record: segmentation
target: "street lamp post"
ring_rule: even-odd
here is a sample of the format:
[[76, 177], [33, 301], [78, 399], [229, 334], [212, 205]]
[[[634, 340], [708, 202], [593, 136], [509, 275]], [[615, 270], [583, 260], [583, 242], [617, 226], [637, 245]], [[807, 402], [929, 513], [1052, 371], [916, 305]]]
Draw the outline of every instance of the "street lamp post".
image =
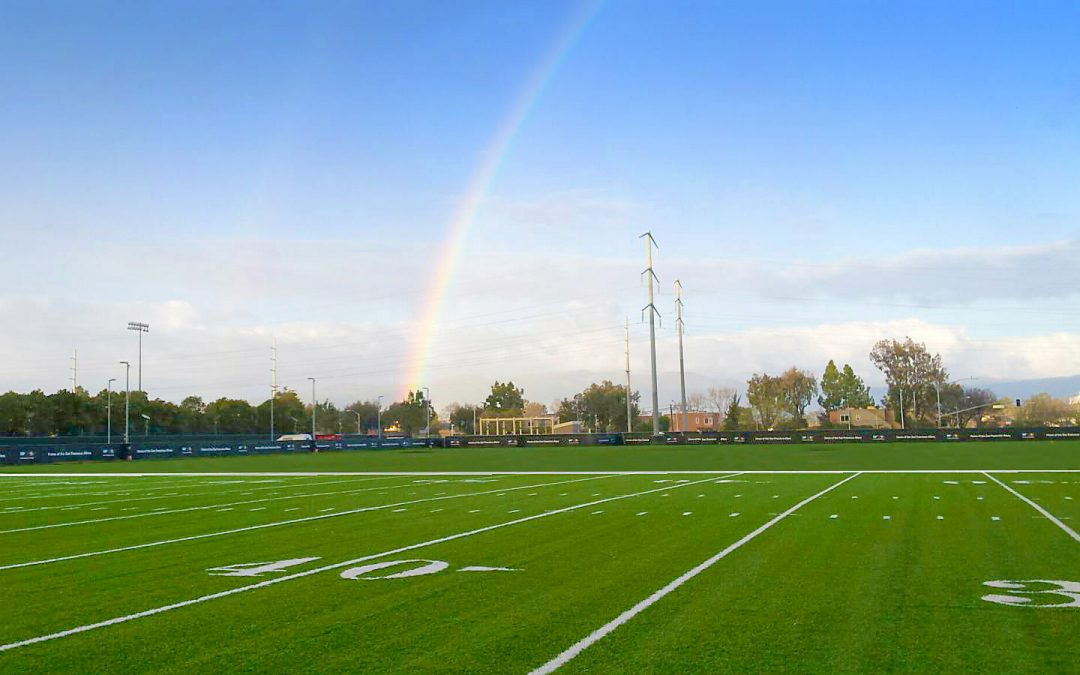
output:
[[311, 381], [312, 385], [312, 439], [314, 444], [314, 442], [316, 431], [316, 414], [317, 402], [315, 388], [316, 379], [312, 377], [306, 378]]
[[126, 361], [119, 362], [124, 365], [126, 369], [125, 380], [125, 417], [124, 440], [126, 446], [129, 442], [129, 431], [130, 393], [130, 363]]
[[361, 426], [361, 416], [358, 411], [352, 410], [353, 413], [356, 417], [357, 421], [357, 433], [360, 434], [362, 433]]
[[112, 383], [116, 381], [116, 378], [109, 378], [107, 385], [108, 392], [107, 397], [107, 444], [111, 446], [111, 389]]
[[128, 322], [127, 330], [135, 331], [139, 334], [138, 369], [138, 390], [143, 391], [141, 380], [141, 350], [142, 334], [149, 332], [149, 324], [142, 322]]
[[422, 388], [425, 394], [424, 400], [426, 417], [425, 436], [429, 438], [430, 436], [430, 414], [431, 410], [430, 399], [430, 389], [426, 386]]
[[377, 417], [378, 433], [377, 437], [381, 445], [383, 426], [382, 428], [381, 419], [382, 408], [381, 406], [384, 396], [380, 394], [377, 398]]

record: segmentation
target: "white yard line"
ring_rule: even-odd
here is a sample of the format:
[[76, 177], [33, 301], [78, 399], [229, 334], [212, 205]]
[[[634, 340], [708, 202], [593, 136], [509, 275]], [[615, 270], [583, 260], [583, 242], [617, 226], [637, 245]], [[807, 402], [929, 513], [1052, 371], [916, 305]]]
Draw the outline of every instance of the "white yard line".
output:
[[989, 473], [983, 472], [987, 477], [1005, 489], [1031, 506], [1048, 519], [1064, 531], [1071, 537], [1078, 542], [1080, 542], [1080, 534], [1068, 526], [1041, 506], [998, 479]]
[[0, 652], [57, 639], [147, 617], [233, 595], [333, 570], [356, 565], [370, 560], [455, 540], [511, 526], [614, 501], [651, 494], [659, 491], [677, 489], [714, 480], [708, 479], [605, 498], [462, 532], [321, 567], [215, 593], [114, 618], [16, 642], [0, 645]]
[[721, 470], [676, 470], [588, 471], [455, 471], [327, 472], [222, 472], [200, 473], [110, 473], [106, 474], [70, 473], [43, 474], [37, 473], [5, 473], [0, 469], [0, 481], [25, 477], [86, 477], [91, 476], [114, 477], [267, 477], [398, 476], [423, 477], [454, 476], [503, 476], [592, 475], [714, 475], [734, 473], [757, 475], [841, 475], [853, 473], [876, 474], [985, 474], [988, 470], [998, 474], [1051, 473], [1080, 473], [1080, 468], [1070, 469], [860, 469], [802, 470], [733, 469]]
[[[375, 487], [312, 493], [305, 493], [246, 500], [236, 502], [178, 508], [174, 509], [163, 507], [147, 512], [123, 516], [113, 516], [109, 517], [23, 527], [4, 530], [0, 530], [0, 535], [89, 524], [131, 519], [151, 516], [166, 515], [202, 510], [209, 510], [283, 500], [316, 497], [353, 495], [366, 492], [412, 487], [416, 487], [414, 483], [406, 483], [397, 485], [384, 485]], [[27, 511], [15, 511], [11, 513], [24, 513]]]
[[600, 479], [617, 476], [593, 476], [568, 480], [514, 487], [503, 487], [486, 491], [440, 496], [373, 506], [279, 521], [221, 531], [193, 535], [109, 549], [12, 564], [0, 566], [0, 571], [47, 564], [71, 560], [155, 547], [170, 544], [210, 538], [300, 523], [315, 521], [431, 501], [440, 501], [465, 497], [484, 496], [499, 492], [538, 488]]
[[[388, 476], [356, 478], [344, 480], [313, 483], [307, 482], [294, 482], [290, 485], [277, 485], [254, 487], [240, 487], [228, 490], [213, 490], [214, 483], [196, 483], [187, 485], [179, 489], [206, 489], [210, 491], [203, 493], [152, 495], [131, 498], [125, 497], [117, 499], [78, 504], [78, 506], [95, 505], [169, 498], [174, 497], [191, 497], [212, 496], [269, 490], [310, 489], [328, 485], [363, 482], [393, 478], [398, 476], [386, 475]], [[106, 492], [67, 493], [51, 495], [37, 495], [34, 499], [118, 495], [129, 494], [134, 491], [138, 492], [171, 489], [178, 489], [175, 485], [157, 487], [140, 487]], [[64, 506], [42, 506], [23, 509], [23, 512], [64, 508]], [[18, 497], [7, 498], [0, 501], [17, 501]]]
[[572, 646], [545, 664], [532, 671], [531, 675], [540, 675], [550, 673], [563, 666], [583, 651], [658, 601], [732, 552], [736, 550], [800, 508], [858, 476], [860, 473], [855, 473], [789, 508], [742, 538], [672, 581]]

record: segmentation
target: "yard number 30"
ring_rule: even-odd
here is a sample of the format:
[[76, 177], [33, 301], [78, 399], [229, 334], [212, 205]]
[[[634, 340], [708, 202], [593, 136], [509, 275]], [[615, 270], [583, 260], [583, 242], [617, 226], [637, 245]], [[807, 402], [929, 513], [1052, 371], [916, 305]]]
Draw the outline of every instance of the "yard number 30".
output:
[[1080, 608], [1080, 582], [1056, 580], [998, 580], [984, 582], [984, 585], [992, 588], [1006, 590], [1009, 594], [989, 594], [982, 597], [983, 600], [999, 604], [1040, 608], [1063, 608], [1067, 607]]

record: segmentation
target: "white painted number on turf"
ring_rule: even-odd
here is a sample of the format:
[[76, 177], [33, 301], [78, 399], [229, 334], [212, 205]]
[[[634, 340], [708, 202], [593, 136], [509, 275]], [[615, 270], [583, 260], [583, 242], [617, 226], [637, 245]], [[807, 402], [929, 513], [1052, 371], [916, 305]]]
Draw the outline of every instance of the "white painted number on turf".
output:
[[[340, 574], [341, 578], [349, 580], [372, 580], [399, 579], [436, 574], [449, 568], [449, 563], [444, 561], [420, 559], [404, 560], [386, 561], [359, 566], [345, 570]], [[459, 568], [458, 572], [486, 572], [519, 571], [513, 568], [493, 566], [468, 566]], [[404, 566], [408, 568], [400, 571], [388, 574], [372, 574], [380, 571]]]
[[212, 576], [245, 577], [258, 577], [268, 573], [283, 572], [288, 568], [319, 560], [319, 556], [283, 560], [274, 562], [263, 562], [239, 564], [207, 569], [207, 572]]
[[991, 594], [981, 597], [986, 601], [1006, 605], [1042, 608], [1080, 608], [1080, 582], [1056, 580], [998, 580], [984, 582], [984, 585], [992, 588], [1006, 590], [1009, 594]]

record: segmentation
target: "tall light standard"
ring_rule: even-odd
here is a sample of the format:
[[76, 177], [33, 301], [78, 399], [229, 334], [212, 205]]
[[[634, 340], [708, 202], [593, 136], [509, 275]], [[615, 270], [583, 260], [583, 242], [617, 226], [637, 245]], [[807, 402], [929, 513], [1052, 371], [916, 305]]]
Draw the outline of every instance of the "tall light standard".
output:
[[150, 418], [150, 416], [146, 414], [141, 414], [141, 416], [144, 421], [144, 436], [148, 438], [148, 429]]
[[377, 415], [378, 435], [378, 439], [381, 444], [382, 438], [382, 432], [383, 428], [381, 423], [382, 401], [384, 397], [382, 394], [377, 397]]
[[137, 332], [139, 336], [138, 367], [138, 391], [143, 391], [141, 380], [141, 359], [142, 349], [141, 351], [142, 337], [142, 333], [148, 333], [149, 329], [149, 325], [147, 323], [139, 322], [128, 322], [127, 329]]
[[431, 409], [430, 400], [430, 391], [428, 387], [422, 387], [425, 394], [424, 399], [426, 417], [425, 436], [430, 438], [430, 413]]
[[315, 391], [316, 378], [311, 377], [306, 378], [311, 381], [312, 385], [312, 439], [314, 443], [316, 432], [316, 415], [317, 401]]
[[111, 389], [112, 383], [116, 381], [116, 378], [109, 378], [107, 385], [108, 392], [107, 397], [107, 444], [111, 446]]
[[130, 399], [130, 363], [126, 361], [121, 361], [120, 363], [126, 366], [125, 385], [125, 419], [124, 442], [126, 446], [129, 442], [129, 421]]
[[358, 411], [352, 410], [353, 413], [356, 417], [357, 421], [357, 433], [360, 434], [362, 433], [361, 426], [361, 416]]

